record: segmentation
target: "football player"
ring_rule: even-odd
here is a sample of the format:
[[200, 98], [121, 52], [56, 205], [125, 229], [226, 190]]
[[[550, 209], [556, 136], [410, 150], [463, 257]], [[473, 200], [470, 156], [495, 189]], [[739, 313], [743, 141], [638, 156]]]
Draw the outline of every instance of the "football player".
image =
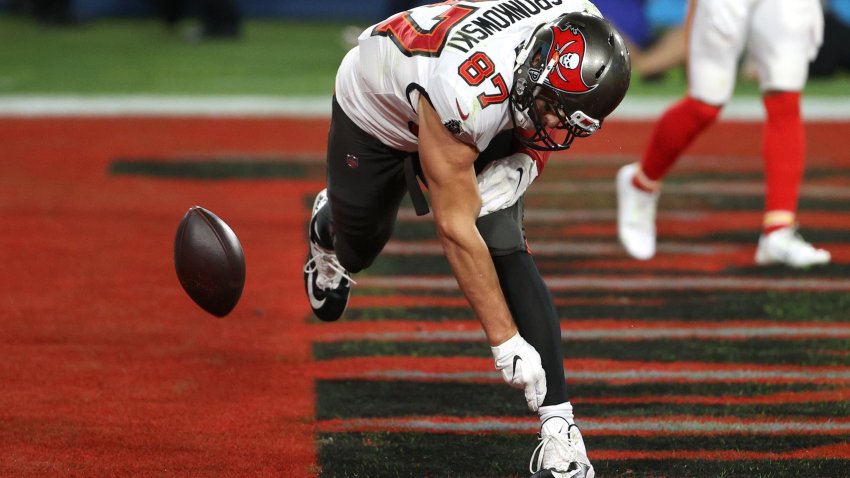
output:
[[631, 256], [643, 260], [653, 258], [656, 248], [655, 219], [662, 179], [687, 147], [716, 120], [723, 106], [731, 99], [737, 75], [739, 60], [746, 46], [757, 68], [766, 118], [762, 142], [766, 185], [766, 201], [761, 234], [755, 254], [755, 264], [783, 264], [797, 269], [830, 263], [830, 252], [812, 246], [797, 233], [796, 214], [804, 160], [804, 133], [800, 109], [800, 96], [807, 79], [809, 63], [816, 55], [823, 36], [823, 14], [820, 0], [710, 0], [691, 3], [688, 71], [689, 93], [666, 111], [657, 123], [641, 162], [624, 166], [617, 175], [618, 209], [618, 233], [620, 241]]
[[553, 476], [594, 477], [566, 392], [559, 320], [551, 296], [526, 248], [522, 225], [523, 195], [530, 182], [540, 173], [550, 151], [567, 149], [574, 139], [594, 134], [625, 96], [630, 80], [629, 56], [621, 35], [585, 0], [512, 0], [506, 1], [446, 2], [405, 11], [365, 30], [340, 66], [336, 80], [328, 147], [328, 184], [316, 198], [309, 228], [310, 248], [305, 269], [305, 287], [314, 313], [325, 322], [339, 319], [346, 307], [354, 273], [369, 267], [390, 238], [402, 198], [409, 192], [419, 214], [429, 211], [417, 181], [417, 172], [427, 187], [439, 238], [459, 285], [486, 334], [498, 370], [509, 385], [523, 390], [529, 409], [541, 415], [541, 442], [532, 457], [532, 472], [542, 471]]

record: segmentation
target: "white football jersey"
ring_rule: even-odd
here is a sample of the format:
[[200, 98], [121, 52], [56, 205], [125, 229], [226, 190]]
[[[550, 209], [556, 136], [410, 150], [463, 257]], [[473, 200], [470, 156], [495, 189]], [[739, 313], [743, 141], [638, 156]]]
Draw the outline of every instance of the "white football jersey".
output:
[[421, 95], [425, 95], [446, 127], [461, 140], [483, 151], [497, 133], [513, 126], [509, 114], [509, 98], [518, 46], [530, 37], [537, 26], [570, 12], [583, 11], [599, 15], [599, 11], [588, 0], [487, 0], [483, 1], [452, 1], [419, 7], [396, 15], [365, 30], [359, 38], [359, 44], [345, 56], [336, 77], [335, 96], [342, 110], [361, 128], [391, 148], [410, 152], [418, 150], [418, 102]]

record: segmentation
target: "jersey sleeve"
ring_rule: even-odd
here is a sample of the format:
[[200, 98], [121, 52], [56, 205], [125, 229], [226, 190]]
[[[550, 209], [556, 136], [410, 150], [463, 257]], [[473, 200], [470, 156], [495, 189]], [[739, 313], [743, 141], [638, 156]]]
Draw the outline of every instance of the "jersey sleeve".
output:
[[[509, 87], [503, 74], [496, 73], [482, 78], [479, 84], [473, 86], [458, 72], [466, 60], [459, 62], [455, 62], [455, 66], [440, 68], [430, 83], [428, 94], [432, 105], [446, 128], [462, 141], [475, 147], [482, 152], [500, 131], [506, 128], [509, 122], [507, 96]], [[497, 100], [482, 100], [486, 94]], [[493, 80], [497, 75], [501, 78], [496, 85]], [[505, 99], [499, 99], [503, 95]]]

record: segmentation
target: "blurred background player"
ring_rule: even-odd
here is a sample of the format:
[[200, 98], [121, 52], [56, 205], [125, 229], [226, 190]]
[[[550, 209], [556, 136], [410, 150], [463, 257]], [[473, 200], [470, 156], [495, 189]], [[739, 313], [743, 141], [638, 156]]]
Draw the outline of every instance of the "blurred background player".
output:
[[189, 14], [193, 7], [197, 7], [201, 25], [199, 29], [191, 28], [187, 30], [187, 39], [194, 41], [216, 39], [236, 39], [240, 37], [242, 21], [241, 14], [235, 0], [202, 0], [196, 3], [185, 0], [154, 0], [154, 5], [159, 15], [169, 28], [173, 28]]
[[596, 0], [595, 4], [606, 19], [616, 26], [627, 42], [631, 58], [633, 72], [637, 73], [642, 80], [654, 80], [662, 78], [666, 72], [683, 64], [686, 56], [685, 25], [685, 15], [687, 8], [687, 0]]
[[850, 71], [850, 0], [826, 0], [824, 35], [823, 43], [817, 57], [811, 65], [810, 70], [810, 76], [819, 78], [829, 77], [840, 71]]
[[815, 57], [821, 42], [823, 27], [823, 13], [820, 0], [711, 0], [691, 2], [687, 95], [664, 113], [657, 123], [641, 162], [622, 167], [617, 174], [618, 220], [619, 239], [629, 254], [643, 260], [653, 257], [656, 249], [655, 217], [662, 179], [688, 146], [706, 129], [716, 121], [723, 106], [731, 98], [737, 77], [739, 61], [746, 46], [757, 67], [766, 118], [762, 142], [766, 187], [766, 201], [761, 233], [754, 260], [759, 265], [779, 263], [796, 268], [825, 264], [831, 260], [829, 252], [813, 247], [797, 233], [796, 215], [805, 154], [800, 96], [807, 79], [809, 62]]

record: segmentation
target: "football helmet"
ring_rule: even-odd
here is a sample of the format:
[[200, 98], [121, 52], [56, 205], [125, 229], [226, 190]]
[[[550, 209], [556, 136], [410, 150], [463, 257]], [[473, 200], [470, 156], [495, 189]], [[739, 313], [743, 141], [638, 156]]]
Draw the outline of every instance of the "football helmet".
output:
[[[572, 12], [538, 27], [528, 40], [521, 46], [516, 60], [511, 98], [513, 126], [535, 131], [530, 135], [516, 135], [518, 140], [533, 149], [551, 151], [567, 149], [575, 137], [588, 137], [600, 128], [604, 119], [620, 104], [629, 87], [631, 68], [628, 50], [620, 33], [600, 16], [582, 12]], [[553, 130], [545, 125], [544, 114], [553, 113], [560, 120]], [[564, 134], [554, 134], [558, 130], [566, 130], [565, 139], [559, 139]]]

